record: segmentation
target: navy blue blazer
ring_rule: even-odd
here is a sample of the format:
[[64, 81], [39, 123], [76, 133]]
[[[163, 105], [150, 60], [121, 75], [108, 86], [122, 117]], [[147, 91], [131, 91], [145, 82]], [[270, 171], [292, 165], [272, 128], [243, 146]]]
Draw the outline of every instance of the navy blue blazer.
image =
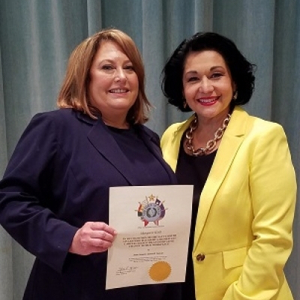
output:
[[[95, 120], [80, 112], [69, 109], [61, 109], [55, 111], [37, 114], [33, 118], [21, 137], [11, 158], [0, 185], [0, 223], [16, 241], [36, 257], [24, 296], [25, 300], [57, 300], [144, 299], [179, 299], [180, 295], [177, 284], [162, 284], [116, 289], [105, 291], [105, 281], [107, 253], [93, 254], [86, 257], [67, 253], [75, 233], [86, 221], [100, 221], [108, 223], [108, 209], [109, 187], [118, 186], [139, 185], [139, 177], [143, 175], [134, 173], [129, 160], [120, 149], [101, 119]], [[136, 125], [139, 136], [164, 168], [169, 177], [169, 184], [176, 183], [175, 175], [162, 158], [157, 134], [142, 125]]]

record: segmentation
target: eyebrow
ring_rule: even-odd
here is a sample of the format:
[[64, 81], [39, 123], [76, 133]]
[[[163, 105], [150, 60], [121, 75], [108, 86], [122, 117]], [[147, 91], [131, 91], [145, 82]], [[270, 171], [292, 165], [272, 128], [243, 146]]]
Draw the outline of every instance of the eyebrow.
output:
[[[105, 58], [97, 62], [100, 64], [103, 63], [115, 63], [115, 60], [113, 59]], [[128, 63], [132, 63], [130, 59], [126, 60], [122, 63], [126, 63], [124, 64]]]
[[[197, 74], [199, 73], [195, 70], [189, 70], [191, 71], [187, 71], [187, 72], [183, 74], [186, 75], [190, 75]], [[224, 66], [214, 66], [212, 67], [211, 67], [209, 71], [215, 71], [213, 70], [218, 69], [220, 68], [224, 69]]]
[[[224, 69], [224, 66], [214, 66], [210, 68], [210, 71], [212, 71], [216, 69], [220, 68]], [[199, 73], [195, 70], [191, 70], [186, 73]]]

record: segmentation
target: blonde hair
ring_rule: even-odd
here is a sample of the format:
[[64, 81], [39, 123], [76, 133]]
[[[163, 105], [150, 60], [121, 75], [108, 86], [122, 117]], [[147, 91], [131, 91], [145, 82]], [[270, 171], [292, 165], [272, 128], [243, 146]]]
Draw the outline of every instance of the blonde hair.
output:
[[64, 80], [58, 96], [57, 102], [58, 108], [72, 108], [76, 110], [82, 111], [87, 114], [93, 119], [97, 119], [97, 109], [91, 105], [88, 94], [88, 90], [90, 79], [90, 70], [95, 56], [101, 44], [102, 41], [112, 41], [118, 45], [124, 52], [132, 63], [138, 78], [139, 86], [139, 90], [137, 98], [134, 104], [130, 109], [127, 115], [127, 121], [132, 124], [145, 123], [148, 119], [148, 115], [151, 105], [145, 94], [145, 73], [142, 59], [138, 49], [133, 40], [125, 33], [117, 29], [104, 29], [81, 42], [73, 51], [70, 56]]

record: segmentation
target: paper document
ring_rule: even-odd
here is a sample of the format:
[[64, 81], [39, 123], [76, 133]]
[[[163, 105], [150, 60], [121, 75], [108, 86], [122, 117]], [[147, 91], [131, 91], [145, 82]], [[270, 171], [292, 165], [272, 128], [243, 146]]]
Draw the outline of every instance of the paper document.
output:
[[170, 185], [166, 186], [145, 186], [111, 187], [109, 197], [109, 224], [118, 232], [112, 246], [108, 251], [108, 261], [107, 270], [106, 289], [110, 289], [122, 287], [149, 284], [179, 282], [183, 282], [185, 278], [188, 247], [191, 217], [193, 190], [193, 185]]

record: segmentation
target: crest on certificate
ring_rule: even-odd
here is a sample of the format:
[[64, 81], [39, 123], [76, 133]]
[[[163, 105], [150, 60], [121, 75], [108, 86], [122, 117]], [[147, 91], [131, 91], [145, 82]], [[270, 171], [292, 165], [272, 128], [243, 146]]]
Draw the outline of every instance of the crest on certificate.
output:
[[157, 225], [159, 225], [159, 221], [164, 218], [166, 210], [165, 206], [164, 205], [164, 201], [159, 200], [158, 197], [155, 196], [151, 194], [150, 196], [146, 196], [144, 201], [140, 202], [137, 210], [137, 214], [139, 218], [143, 221], [144, 225], [145, 226], [146, 226], [151, 222], [152, 222]]

